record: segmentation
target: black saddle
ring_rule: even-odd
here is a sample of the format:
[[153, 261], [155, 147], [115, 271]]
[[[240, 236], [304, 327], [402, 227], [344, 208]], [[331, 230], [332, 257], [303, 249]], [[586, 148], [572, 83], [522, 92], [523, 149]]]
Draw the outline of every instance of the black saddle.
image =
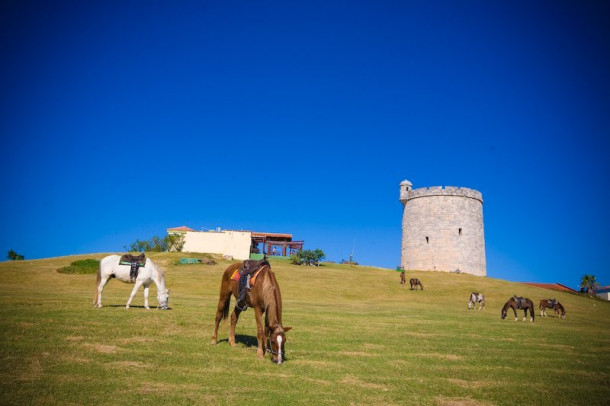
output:
[[137, 279], [138, 273], [138, 268], [145, 265], [146, 258], [144, 253], [137, 256], [130, 254], [125, 254], [121, 256], [119, 263], [126, 265], [130, 265], [130, 279], [133, 280]]

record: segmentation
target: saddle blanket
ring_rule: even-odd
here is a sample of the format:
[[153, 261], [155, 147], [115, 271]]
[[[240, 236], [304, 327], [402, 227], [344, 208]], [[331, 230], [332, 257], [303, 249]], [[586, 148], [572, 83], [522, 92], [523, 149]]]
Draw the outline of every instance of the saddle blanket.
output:
[[[263, 266], [251, 276], [250, 281], [250, 286], [254, 286], [256, 281], [257, 277], [266, 266]], [[232, 280], [239, 281], [240, 277], [239, 270], [238, 268], [237, 270], [235, 270], [231, 277]]]

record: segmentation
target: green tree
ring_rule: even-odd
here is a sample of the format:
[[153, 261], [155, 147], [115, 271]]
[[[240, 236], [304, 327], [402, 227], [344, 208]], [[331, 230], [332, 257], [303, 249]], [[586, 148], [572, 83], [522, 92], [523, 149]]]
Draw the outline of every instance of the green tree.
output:
[[19, 254], [13, 250], [9, 250], [7, 255], [7, 259], [13, 260], [24, 260], [24, 256]]
[[594, 275], [590, 274], [585, 274], [587, 275], [583, 275], [581, 282], [580, 287], [588, 292], [590, 292], [598, 288], [599, 286]]
[[297, 265], [312, 265], [319, 266], [319, 262], [326, 256], [323, 251], [319, 249], [314, 250], [303, 250], [299, 251], [291, 256], [291, 263]]
[[167, 251], [173, 251], [182, 252], [185, 242], [185, 235], [183, 234], [169, 234], [165, 237], [167, 244]]
[[180, 234], [169, 234], [162, 238], [154, 235], [149, 241], [145, 240], [143, 241], [136, 239], [136, 241], [127, 246], [123, 246], [125, 250], [131, 252], [159, 252], [176, 251], [181, 252], [184, 246], [184, 235]]

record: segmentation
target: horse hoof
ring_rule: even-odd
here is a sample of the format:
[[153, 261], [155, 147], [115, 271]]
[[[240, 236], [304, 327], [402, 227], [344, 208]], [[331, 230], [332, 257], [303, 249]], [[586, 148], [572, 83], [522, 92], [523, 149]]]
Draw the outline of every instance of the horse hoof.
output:
[[211, 341], [211, 345], [216, 345], [217, 344], [217, 340], [216, 339], [212, 339]]

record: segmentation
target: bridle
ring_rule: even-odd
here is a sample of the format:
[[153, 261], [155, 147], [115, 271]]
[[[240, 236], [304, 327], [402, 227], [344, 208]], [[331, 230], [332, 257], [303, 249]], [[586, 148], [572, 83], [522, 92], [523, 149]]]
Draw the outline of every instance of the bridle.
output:
[[282, 358], [282, 361], [285, 357], [284, 356], [285, 351], [283, 351], [282, 352], [281, 347], [277, 352], [272, 349], [270, 337], [267, 340], [267, 351], [272, 354]]

